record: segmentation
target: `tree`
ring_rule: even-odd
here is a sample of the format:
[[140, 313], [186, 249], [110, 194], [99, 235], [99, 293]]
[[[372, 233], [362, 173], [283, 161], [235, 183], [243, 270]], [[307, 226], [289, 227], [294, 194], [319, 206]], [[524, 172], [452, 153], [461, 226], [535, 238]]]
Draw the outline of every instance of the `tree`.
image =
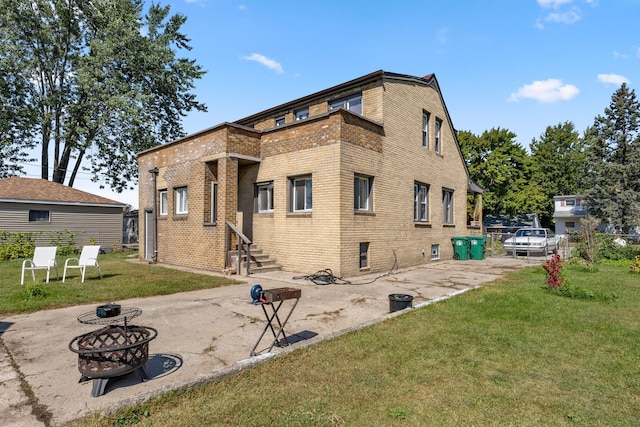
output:
[[640, 217], [640, 105], [633, 90], [629, 90], [625, 83], [612, 96], [610, 106], [604, 110], [604, 116], [599, 115], [594, 119], [594, 124], [587, 132], [586, 139], [588, 172], [585, 177], [586, 195], [590, 213], [626, 234], [633, 230], [638, 225]]
[[551, 223], [554, 211], [554, 196], [563, 195], [575, 195], [581, 192], [580, 183], [586, 172], [586, 166], [584, 148], [584, 141], [579, 135], [572, 122], [566, 122], [553, 126], [548, 126], [539, 140], [533, 139], [530, 145], [532, 165], [531, 183], [539, 188], [544, 197], [539, 215], [542, 223], [547, 225]]
[[458, 138], [472, 180], [486, 190], [483, 194], [483, 214], [512, 214], [537, 212], [542, 204], [543, 194], [536, 185], [530, 185], [531, 161], [525, 149], [515, 141], [516, 135], [506, 129], [494, 128], [478, 136], [466, 131], [458, 132]]
[[114, 190], [121, 191], [137, 178], [136, 153], [184, 135], [180, 119], [190, 110], [207, 110], [189, 91], [194, 88], [193, 82], [205, 73], [193, 60], [176, 57], [176, 49], [190, 49], [189, 40], [179, 31], [187, 18], [180, 14], [169, 16], [169, 8], [152, 4], [144, 17], [142, 0], [2, 0], [0, 8], [0, 85], [11, 88], [9, 95], [3, 94], [3, 101], [8, 97], [22, 103], [20, 108], [8, 108], [1, 117], [0, 129], [13, 127], [13, 133], [6, 138], [10, 145], [22, 144], [26, 148], [20, 152], [23, 157], [29, 147], [40, 147], [41, 178], [49, 179], [49, 160], [53, 160], [51, 180], [72, 186], [81, 167], [92, 172], [94, 182], [104, 178]]

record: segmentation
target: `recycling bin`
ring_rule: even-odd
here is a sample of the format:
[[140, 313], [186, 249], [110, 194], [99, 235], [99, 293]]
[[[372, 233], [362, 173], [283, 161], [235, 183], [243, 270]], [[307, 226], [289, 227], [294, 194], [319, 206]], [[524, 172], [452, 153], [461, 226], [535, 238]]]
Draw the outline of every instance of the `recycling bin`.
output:
[[454, 248], [454, 253], [453, 258], [456, 260], [468, 260], [470, 255], [470, 242], [468, 236], [459, 236], [457, 237], [452, 237], [452, 241]]
[[477, 260], [483, 260], [486, 246], [486, 237], [481, 235], [479, 236], [469, 236], [468, 239], [470, 243], [470, 258]]

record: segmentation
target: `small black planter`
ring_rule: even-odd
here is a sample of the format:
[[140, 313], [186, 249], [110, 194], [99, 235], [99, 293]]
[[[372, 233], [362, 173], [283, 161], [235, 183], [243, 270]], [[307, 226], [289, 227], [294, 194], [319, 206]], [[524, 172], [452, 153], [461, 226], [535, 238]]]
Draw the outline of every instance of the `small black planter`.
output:
[[389, 294], [390, 309], [390, 313], [404, 309], [412, 307], [413, 296], [405, 294]]

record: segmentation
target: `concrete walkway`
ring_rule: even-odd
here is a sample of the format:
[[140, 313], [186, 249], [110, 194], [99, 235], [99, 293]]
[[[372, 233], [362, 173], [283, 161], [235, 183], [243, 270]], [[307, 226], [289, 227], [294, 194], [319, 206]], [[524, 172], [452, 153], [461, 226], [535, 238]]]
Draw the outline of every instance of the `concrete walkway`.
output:
[[[456, 261], [443, 261], [382, 276], [374, 275], [349, 279], [353, 284], [316, 285], [306, 279], [294, 279], [298, 274], [284, 272], [266, 273], [249, 277], [246, 284], [163, 296], [117, 301], [124, 307], [140, 307], [143, 313], [129, 323], [156, 328], [159, 336], [149, 344], [148, 381], [142, 382], [136, 373], [109, 380], [103, 396], [91, 397], [92, 381], [79, 383], [78, 356], [67, 348], [72, 338], [101, 327], [78, 323], [78, 315], [95, 310], [95, 304], [10, 316], [0, 320], [0, 426], [51, 426], [63, 424], [93, 412], [106, 412], [143, 401], [171, 390], [210, 380], [264, 361], [276, 355], [293, 350], [402, 314], [404, 310], [390, 313], [389, 295], [397, 293], [412, 295], [415, 308], [465, 291], [496, 279], [506, 272], [533, 265], [538, 261], [509, 258], [489, 258], [484, 260]], [[259, 283], [264, 289], [290, 287], [301, 289], [302, 296], [285, 329], [291, 343], [288, 347], [274, 347], [270, 353], [266, 353], [273, 336], [269, 331], [256, 350], [260, 355], [251, 357], [250, 353], [266, 324], [261, 307], [251, 304], [250, 288]], [[279, 314], [284, 318], [293, 300], [286, 300]], [[99, 282], [92, 282], [87, 286], [99, 286]]]

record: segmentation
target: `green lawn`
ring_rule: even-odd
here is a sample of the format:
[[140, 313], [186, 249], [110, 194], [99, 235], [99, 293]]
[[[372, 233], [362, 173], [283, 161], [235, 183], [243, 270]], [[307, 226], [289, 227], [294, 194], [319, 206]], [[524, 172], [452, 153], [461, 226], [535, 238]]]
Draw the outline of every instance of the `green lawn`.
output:
[[628, 266], [599, 266], [597, 272], [587, 272], [575, 267], [565, 267], [565, 276], [574, 285], [602, 294], [617, 294], [614, 301], [572, 299], [552, 294], [543, 289], [545, 274], [539, 266], [509, 274], [504, 279], [446, 301], [418, 309], [386, 321], [272, 360], [265, 364], [208, 384], [169, 394], [149, 402], [106, 417], [87, 417], [76, 424], [86, 426], [130, 425], [153, 426], [478, 426], [637, 426], [640, 412], [640, 275], [630, 273]]
[[[223, 277], [195, 274], [168, 268], [131, 261], [138, 255], [134, 252], [120, 252], [99, 255], [98, 259], [104, 278], [99, 278], [97, 269], [91, 268], [86, 269], [85, 282], [81, 283], [80, 271], [76, 269], [68, 270], [67, 278], [63, 284], [62, 279], [65, 258], [57, 257], [60, 280], [56, 280], [54, 271], [49, 283], [45, 282], [46, 270], [35, 270], [37, 283], [33, 282], [30, 272], [25, 272], [25, 284], [21, 287], [20, 282], [22, 260], [0, 261], [0, 314], [23, 312], [31, 312], [39, 310], [98, 302], [115, 301], [129, 298], [168, 294], [223, 286], [239, 282]], [[41, 290], [42, 296], [32, 296]]]

